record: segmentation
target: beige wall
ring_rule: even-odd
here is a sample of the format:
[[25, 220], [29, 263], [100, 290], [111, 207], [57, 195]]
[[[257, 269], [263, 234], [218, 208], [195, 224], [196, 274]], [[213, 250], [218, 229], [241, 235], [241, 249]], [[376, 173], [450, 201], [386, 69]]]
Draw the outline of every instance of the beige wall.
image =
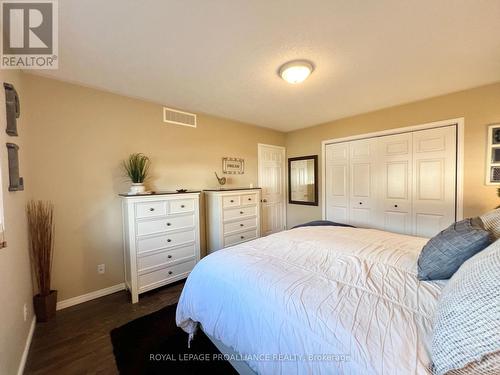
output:
[[[143, 152], [152, 158], [151, 188], [172, 190], [178, 188], [201, 189], [218, 186], [213, 171], [221, 172], [221, 158], [225, 156], [245, 158], [245, 174], [231, 177], [228, 186], [257, 186], [257, 142], [284, 145], [285, 135], [279, 132], [210, 116], [199, 115], [197, 129], [162, 123], [162, 106], [138, 100], [32, 75], [24, 75], [28, 94], [24, 101], [30, 117], [28, 144], [32, 172], [26, 182], [36, 199], [50, 199], [55, 203], [56, 241], [53, 284], [59, 291], [59, 299], [62, 300], [111, 286], [123, 282], [122, 230], [120, 200], [116, 194], [128, 190], [128, 184], [121, 169], [121, 161], [133, 152]], [[99, 263], [106, 263], [106, 274], [98, 275], [96, 269]]]
[[[22, 176], [29, 182], [29, 175], [27, 167], [26, 148], [27, 133], [30, 131], [25, 114], [27, 109], [24, 102], [25, 90], [21, 73], [17, 71], [0, 71], [0, 82], [2, 83], [0, 97], [0, 153], [2, 173], [2, 189], [4, 205], [7, 248], [0, 249], [0, 283], [2, 290], [0, 297], [0, 374], [16, 374], [25, 345], [31, 322], [33, 318], [32, 303], [32, 287], [29, 260], [25, 206], [29, 189], [29, 185], [27, 191], [13, 192], [8, 192], [8, 167], [6, 142], [14, 143], [20, 146], [20, 168]], [[18, 120], [18, 137], [10, 137], [5, 132], [6, 123], [3, 81], [14, 84], [21, 98], [21, 116]], [[28, 307], [28, 315], [25, 322], [23, 314], [24, 304]]]
[[[288, 157], [316, 154], [321, 155], [321, 141], [329, 139], [343, 137], [388, 129], [408, 126], [461, 117], [465, 117], [464, 216], [472, 216], [480, 214], [498, 205], [499, 200], [496, 196], [496, 187], [485, 186], [485, 165], [487, 133], [487, 125], [494, 123], [500, 123], [500, 83], [490, 85], [403, 105], [377, 111], [343, 119], [288, 133], [286, 139]], [[321, 193], [319, 207], [311, 207], [295, 205], [288, 205], [287, 216], [288, 227], [306, 221], [321, 218]], [[332, 103], [332, 105], [341, 105], [341, 103]]]

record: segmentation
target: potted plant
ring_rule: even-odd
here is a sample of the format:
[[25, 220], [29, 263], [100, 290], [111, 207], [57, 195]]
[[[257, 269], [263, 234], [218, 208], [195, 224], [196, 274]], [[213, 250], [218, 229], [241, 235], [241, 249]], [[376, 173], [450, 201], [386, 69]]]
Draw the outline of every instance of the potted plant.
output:
[[150, 164], [150, 159], [142, 153], [134, 153], [129, 156], [128, 159], [123, 162], [123, 166], [125, 170], [127, 175], [130, 179], [132, 181], [132, 185], [129, 192], [130, 195], [139, 194], [145, 192], [144, 182], [148, 176], [149, 172]]
[[51, 290], [51, 277], [54, 242], [54, 223], [53, 216], [54, 208], [52, 202], [34, 201], [33, 200], [27, 203], [27, 213], [30, 254], [33, 277], [39, 292], [33, 298], [35, 312], [38, 322], [46, 322], [55, 315], [56, 310], [57, 294], [57, 290]]

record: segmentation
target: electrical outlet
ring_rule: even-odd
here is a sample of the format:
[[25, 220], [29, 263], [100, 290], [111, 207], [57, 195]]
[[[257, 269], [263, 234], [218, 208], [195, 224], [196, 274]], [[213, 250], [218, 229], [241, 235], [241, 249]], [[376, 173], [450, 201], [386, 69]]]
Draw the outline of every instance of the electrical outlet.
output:
[[97, 266], [97, 270], [98, 274], [104, 274], [105, 272], [105, 264], [100, 264]]
[[25, 323], [26, 322], [28, 314], [28, 308], [26, 303], [25, 302], [23, 309], [23, 314]]

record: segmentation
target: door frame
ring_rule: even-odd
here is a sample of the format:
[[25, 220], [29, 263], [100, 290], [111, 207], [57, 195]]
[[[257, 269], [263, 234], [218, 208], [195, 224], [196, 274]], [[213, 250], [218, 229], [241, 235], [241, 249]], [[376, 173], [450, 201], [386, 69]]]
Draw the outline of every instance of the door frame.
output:
[[453, 119], [445, 120], [422, 124], [403, 127], [373, 132], [351, 136], [325, 140], [321, 142], [321, 198], [322, 218], [326, 220], [326, 183], [325, 179], [326, 171], [326, 145], [364, 139], [404, 133], [456, 125], [456, 139], [457, 143], [456, 148], [457, 153], [456, 168], [456, 221], [463, 220], [463, 197], [464, 191], [463, 187], [464, 183], [464, 130], [465, 120], [463, 117]]
[[[282, 207], [283, 205], [282, 214], [282, 218], [284, 226], [283, 230], [287, 230], [287, 197], [288, 187], [287, 183], [286, 158], [286, 149], [284, 146], [270, 145], [272, 144], [257, 143], [258, 151], [258, 187], [261, 187], [261, 147], [267, 147], [274, 148], [281, 151], [283, 157], [282, 160], [282, 169], [281, 180], [284, 191], [283, 196]], [[262, 212], [261, 213], [261, 233], [263, 233], [262, 228], [263, 218]], [[262, 211], [262, 203], [261, 205], [261, 211]], [[262, 197], [262, 191], [261, 193], [261, 199]]]

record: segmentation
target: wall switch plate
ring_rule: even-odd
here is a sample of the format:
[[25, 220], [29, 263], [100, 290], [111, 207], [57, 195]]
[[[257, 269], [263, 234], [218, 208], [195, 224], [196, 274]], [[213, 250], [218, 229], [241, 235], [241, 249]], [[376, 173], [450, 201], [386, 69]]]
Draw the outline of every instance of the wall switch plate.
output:
[[105, 272], [105, 264], [100, 264], [97, 266], [97, 270], [98, 274], [104, 274]]

